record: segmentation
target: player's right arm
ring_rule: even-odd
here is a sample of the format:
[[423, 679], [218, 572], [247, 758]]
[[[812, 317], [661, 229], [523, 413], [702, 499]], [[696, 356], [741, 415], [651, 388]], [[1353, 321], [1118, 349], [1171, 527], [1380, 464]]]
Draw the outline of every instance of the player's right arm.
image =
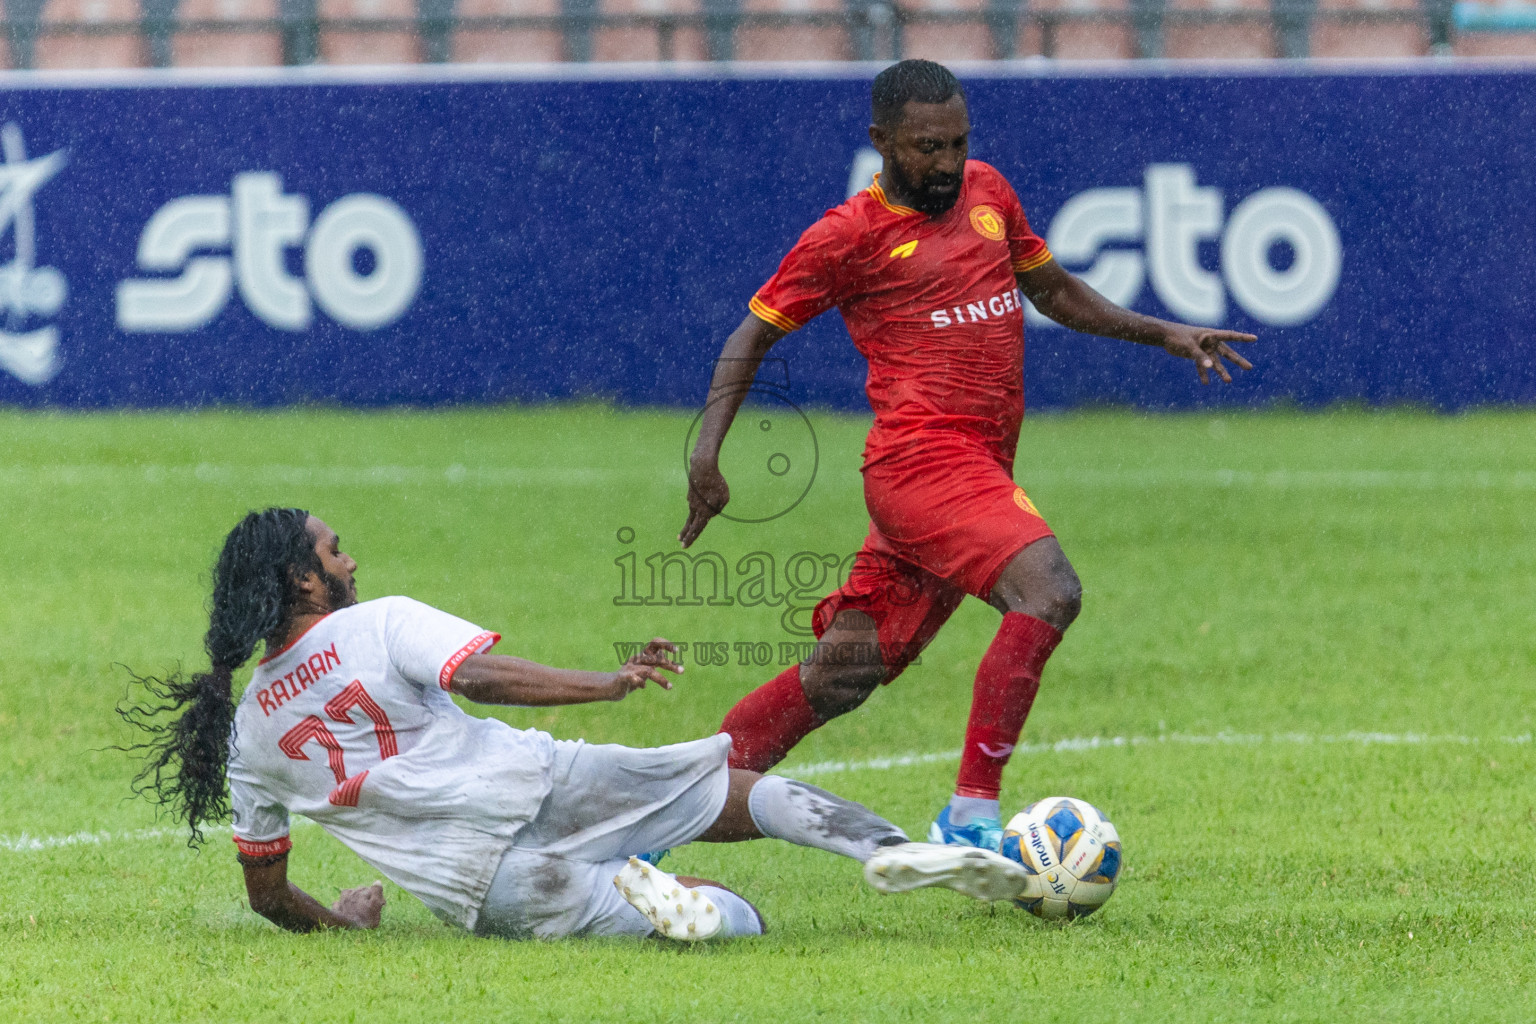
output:
[[763, 357], [778, 340], [838, 303], [847, 285], [848, 253], [859, 237], [859, 227], [845, 208], [839, 207], [808, 228], [782, 260], [774, 276], [751, 298], [749, 314], [729, 337], [715, 366], [709, 393], [689, 467], [689, 515], [678, 537], [684, 549], [691, 545], [712, 518], [722, 511], [729, 499], [729, 488], [719, 468], [719, 454], [735, 415], [746, 398]]
[[245, 884], [250, 905], [254, 911], [285, 930], [301, 933], [327, 928], [370, 929], [378, 927], [385, 901], [381, 882], [344, 891], [329, 909], [287, 879], [287, 853], [254, 858], [241, 852], [239, 857], [244, 873]]
[[728, 338], [716, 363], [698, 437], [690, 458], [689, 473], [688, 518], [678, 538], [685, 549], [697, 538], [712, 517], [724, 508], [729, 499], [729, 487], [719, 468], [719, 455], [726, 435], [749, 390], [764, 356], [788, 332], [762, 319], [755, 313], [750, 313]]
[[479, 654], [466, 658], [453, 674], [447, 689], [476, 703], [532, 707], [539, 706], [560, 706], [621, 699], [652, 681], [665, 689], [671, 689], [672, 683], [662, 672], [682, 673], [683, 668], [672, 660], [678, 648], [666, 639], [655, 638], [643, 650], [627, 659], [618, 672], [598, 672], [564, 669], [509, 656]]

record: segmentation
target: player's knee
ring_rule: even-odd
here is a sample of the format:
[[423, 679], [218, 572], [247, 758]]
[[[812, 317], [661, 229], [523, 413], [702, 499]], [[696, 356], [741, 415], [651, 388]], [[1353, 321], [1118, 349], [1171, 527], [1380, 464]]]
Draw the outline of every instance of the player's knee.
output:
[[813, 656], [801, 665], [801, 682], [807, 701], [818, 716], [824, 720], [850, 712], [866, 701], [885, 675], [885, 668], [879, 656], [878, 638], [872, 635], [867, 639], [836, 644], [819, 644]]
[[998, 595], [1003, 599], [992, 602], [1001, 610], [1017, 612], [1039, 618], [1062, 632], [1077, 618], [1081, 610], [1083, 593], [1081, 581], [1069, 563], [1062, 559], [1045, 572], [1035, 575], [1026, 587], [1010, 587]]
[[1048, 608], [1050, 614], [1047, 619], [1059, 630], [1063, 630], [1075, 620], [1081, 612], [1083, 593], [1081, 581], [1071, 566], [1067, 565], [1062, 572], [1053, 576], [1052, 585], [1046, 597]]

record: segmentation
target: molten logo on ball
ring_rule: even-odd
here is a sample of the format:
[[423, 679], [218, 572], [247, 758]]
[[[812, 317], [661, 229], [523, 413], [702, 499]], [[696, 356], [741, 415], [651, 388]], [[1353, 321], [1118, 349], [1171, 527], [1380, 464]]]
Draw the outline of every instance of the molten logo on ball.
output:
[[1049, 920], [1070, 920], [1090, 914], [1108, 900], [1116, 886], [1121, 864], [1121, 843], [1115, 827], [1093, 805], [1068, 797], [1051, 797], [1028, 806], [1007, 823], [1001, 848], [1003, 855], [1021, 864], [1032, 877], [1016, 903], [1036, 916]]

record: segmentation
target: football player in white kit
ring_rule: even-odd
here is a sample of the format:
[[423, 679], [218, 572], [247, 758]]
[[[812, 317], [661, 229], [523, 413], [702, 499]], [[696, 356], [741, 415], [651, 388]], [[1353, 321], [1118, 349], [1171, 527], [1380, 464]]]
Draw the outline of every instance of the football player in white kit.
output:
[[[657, 639], [616, 672], [574, 672], [487, 653], [500, 635], [405, 597], [357, 602], [353, 562], [329, 526], [300, 509], [272, 509], [251, 513], [228, 535], [216, 567], [206, 646], [213, 669], [190, 678], [145, 679], [152, 701], [120, 712], [149, 733], [137, 787], [171, 808], [201, 842], [200, 826], [230, 811], [250, 904], [257, 913], [289, 930], [377, 927], [384, 902], [381, 884], [344, 891], [329, 908], [287, 881], [290, 814], [310, 818], [443, 919], [480, 934], [508, 937], [653, 934], [685, 940], [761, 933], [763, 922], [753, 906], [716, 882], [671, 876], [636, 856], [690, 842], [777, 838], [857, 859], [868, 882], [883, 893], [940, 885], [986, 901], [1016, 897], [1027, 883], [1023, 867], [987, 850], [909, 842], [899, 828], [861, 806], [801, 782], [727, 768], [728, 734], [652, 749], [588, 744], [465, 714], [450, 697], [453, 692], [478, 703], [540, 707], [620, 699], [651, 682], [670, 689], [673, 645]], [[232, 697], [232, 674], [252, 656], [259, 641], [266, 651], [238, 704]]]

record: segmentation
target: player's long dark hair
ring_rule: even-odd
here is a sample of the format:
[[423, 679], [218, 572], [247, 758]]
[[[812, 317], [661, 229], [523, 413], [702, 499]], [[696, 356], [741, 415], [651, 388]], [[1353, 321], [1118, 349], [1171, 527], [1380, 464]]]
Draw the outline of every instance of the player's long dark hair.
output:
[[138, 702], [123, 701], [117, 714], [146, 734], [144, 741], [124, 749], [143, 755], [144, 764], [132, 783], [135, 793], [153, 799], [189, 826], [191, 846], [203, 842], [202, 824], [222, 820], [229, 812], [226, 771], [235, 707], [232, 691], [233, 673], [250, 659], [259, 641], [272, 646], [300, 597], [297, 580], [311, 571], [324, 573], [307, 526], [308, 511], [292, 508], [273, 508], [250, 513], [228, 534], [214, 570], [209, 627], [204, 640], [212, 669], [184, 679], [178, 672], [164, 677], [133, 676], [146, 695]]

